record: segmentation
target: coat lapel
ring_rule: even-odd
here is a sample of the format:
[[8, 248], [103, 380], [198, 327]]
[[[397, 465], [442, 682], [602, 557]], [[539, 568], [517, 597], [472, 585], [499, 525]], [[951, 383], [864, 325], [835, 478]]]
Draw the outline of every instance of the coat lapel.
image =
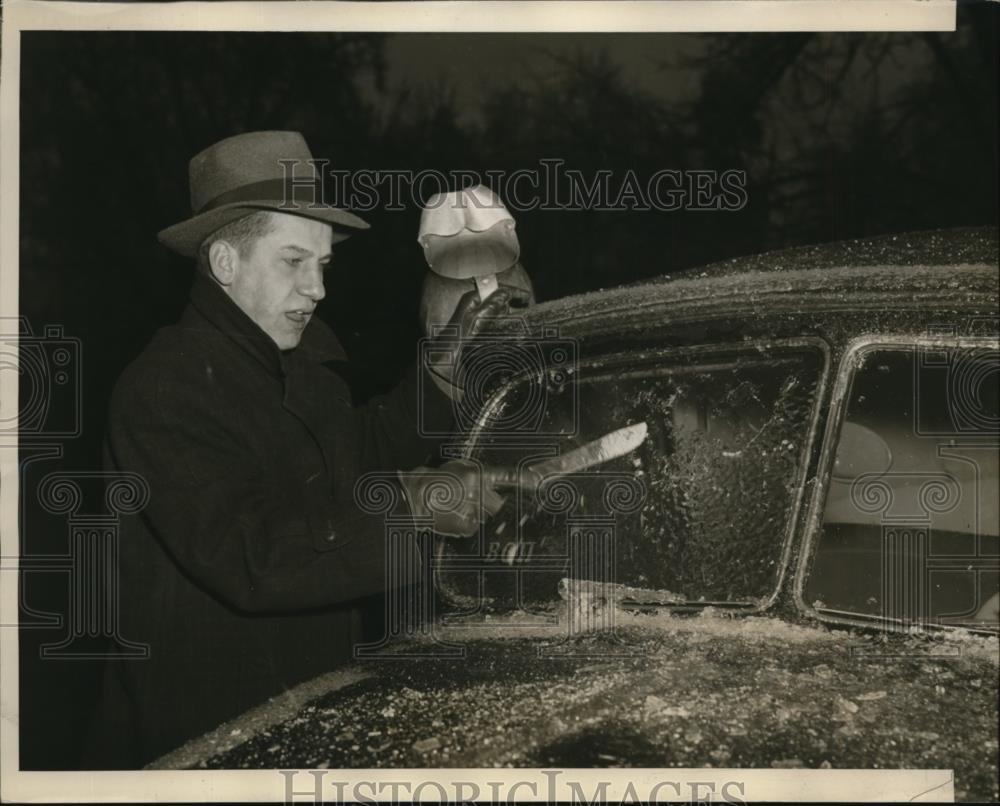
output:
[[[329, 470], [334, 466], [329, 451], [330, 440], [326, 439], [324, 424], [330, 420], [330, 408], [337, 403], [332, 397], [341, 391], [342, 384], [336, 383], [325, 389], [317, 389], [316, 365], [334, 361], [346, 361], [346, 354], [332, 330], [318, 318], [314, 318], [305, 329], [301, 343], [295, 349], [282, 352], [271, 338], [210, 278], [198, 274], [192, 287], [191, 304], [207, 321], [225, 334], [258, 366], [283, 385], [282, 407], [300, 420], [311, 434], [320, 450]], [[344, 387], [341, 398], [348, 402], [347, 391]]]

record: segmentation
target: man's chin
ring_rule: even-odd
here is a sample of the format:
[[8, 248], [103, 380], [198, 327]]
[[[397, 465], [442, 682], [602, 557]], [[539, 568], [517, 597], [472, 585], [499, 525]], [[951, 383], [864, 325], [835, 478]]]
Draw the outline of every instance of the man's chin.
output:
[[273, 335], [272, 338], [276, 343], [279, 349], [284, 352], [295, 349], [300, 343], [302, 338], [302, 331], [292, 335], [288, 334], [283, 334], [276, 338]]

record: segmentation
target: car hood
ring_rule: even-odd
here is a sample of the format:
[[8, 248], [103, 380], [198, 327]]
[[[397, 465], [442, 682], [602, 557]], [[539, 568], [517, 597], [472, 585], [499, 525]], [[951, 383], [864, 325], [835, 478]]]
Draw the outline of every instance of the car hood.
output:
[[965, 635], [936, 640], [890, 636], [865, 636], [770, 618], [728, 618], [709, 610], [703, 617], [619, 614], [614, 629], [569, 636], [560, 623], [546, 624], [526, 614], [448, 628], [443, 637], [463, 641], [465, 658], [447, 657], [445, 645], [423, 642], [425, 657], [367, 664], [366, 678], [317, 698], [285, 720], [239, 746], [199, 763], [209, 767], [541, 767], [694, 767], [921, 768], [954, 769], [959, 798], [997, 798], [998, 640]]

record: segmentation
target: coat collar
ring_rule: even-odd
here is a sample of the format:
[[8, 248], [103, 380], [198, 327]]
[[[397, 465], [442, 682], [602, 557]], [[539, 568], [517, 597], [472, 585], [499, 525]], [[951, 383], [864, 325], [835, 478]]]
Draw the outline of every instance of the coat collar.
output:
[[210, 278], [197, 271], [190, 295], [191, 305], [209, 322], [229, 337], [270, 372], [279, 377], [286, 375], [290, 367], [300, 362], [313, 363], [323, 363], [329, 361], [346, 361], [346, 355], [333, 331], [322, 321], [314, 317], [307, 326], [299, 346], [292, 350], [282, 352], [271, 338]]

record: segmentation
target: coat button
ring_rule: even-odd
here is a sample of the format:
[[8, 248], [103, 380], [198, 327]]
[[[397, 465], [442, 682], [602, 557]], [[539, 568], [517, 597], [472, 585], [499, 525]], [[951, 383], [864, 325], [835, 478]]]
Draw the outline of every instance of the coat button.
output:
[[337, 535], [335, 531], [331, 531], [325, 538], [326, 542], [331, 543], [335, 542], [337, 538]]

